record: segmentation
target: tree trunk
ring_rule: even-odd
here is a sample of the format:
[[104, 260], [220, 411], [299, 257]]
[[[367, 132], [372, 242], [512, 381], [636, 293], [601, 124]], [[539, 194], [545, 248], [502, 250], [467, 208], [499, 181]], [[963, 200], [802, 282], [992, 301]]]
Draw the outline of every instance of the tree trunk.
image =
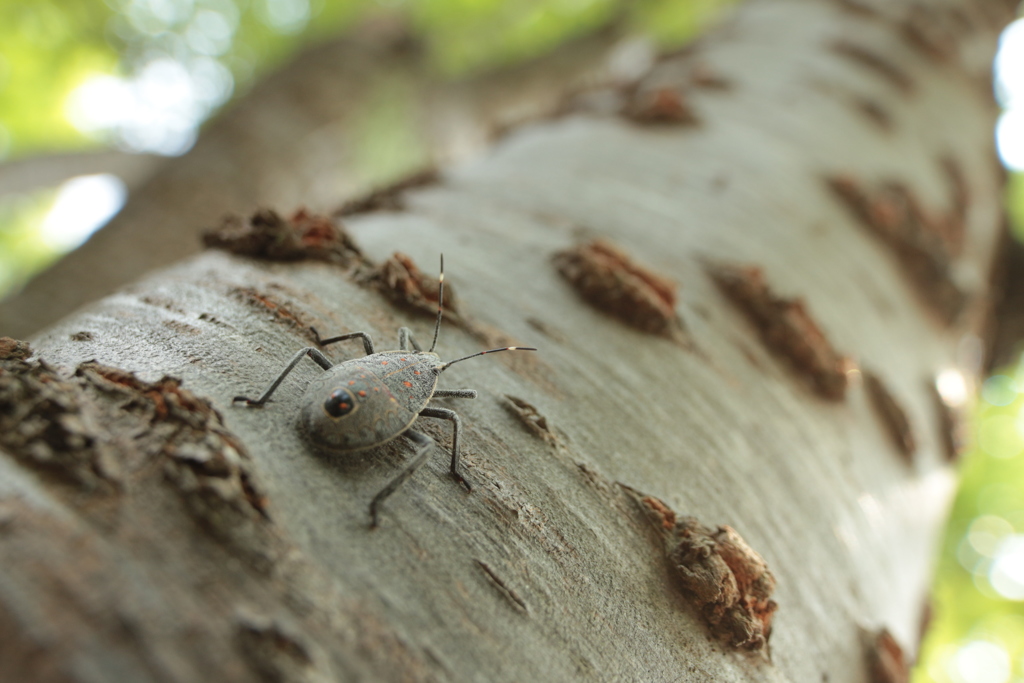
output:
[[[194, 148], [182, 158], [167, 162], [132, 196], [124, 209], [90, 240], [0, 304], [0, 329], [11, 335], [25, 337], [158, 267], [165, 266], [199, 251], [198, 231], [217, 222], [227, 213], [259, 206], [307, 206], [316, 211], [332, 211], [346, 198], [391, 179], [482, 148], [496, 125], [500, 125], [511, 109], [520, 113], [552, 108], [567, 84], [590, 77], [617, 40], [615, 25], [577, 39], [536, 60], [478, 78], [449, 82], [425, 72], [423, 54], [404, 25], [384, 21], [365, 25], [338, 40], [312, 48], [278, 72], [266, 78], [210, 124]], [[371, 122], [393, 112], [403, 112], [385, 134], [399, 141], [397, 152]]]
[[[8, 342], [1, 384], [0, 660], [14, 680], [451, 680], [896, 681], [915, 650], [931, 561], [953, 483], [948, 461], [953, 379], [974, 380], [987, 283], [1003, 227], [987, 75], [999, 28], [1012, 15], [1011, 3], [975, 0], [944, 3], [758, 0], [695, 48], [664, 59], [636, 83], [577, 96], [561, 116], [518, 128], [482, 159], [344, 222], [361, 255], [319, 218], [261, 216], [218, 237], [218, 243], [278, 260], [207, 251], [96, 304], [35, 337], [33, 358]], [[478, 400], [435, 399], [462, 416], [462, 465], [471, 493], [448, 475], [452, 425], [422, 418], [413, 426], [437, 442], [429, 463], [382, 505], [380, 527], [369, 529], [368, 503], [414, 454], [405, 437], [353, 456], [325, 455], [306, 442], [297, 423], [307, 384], [325, 372], [304, 358], [262, 408], [231, 401], [260, 391], [315, 337], [362, 331], [388, 350], [402, 324], [428, 340], [437, 296], [426, 275], [443, 251], [452, 296], [437, 348], [443, 361], [509, 343], [540, 348], [463, 362], [441, 376], [440, 389], [476, 388]], [[355, 338], [323, 349], [334, 364], [364, 355]], [[259, 231], [277, 238], [260, 252]]]

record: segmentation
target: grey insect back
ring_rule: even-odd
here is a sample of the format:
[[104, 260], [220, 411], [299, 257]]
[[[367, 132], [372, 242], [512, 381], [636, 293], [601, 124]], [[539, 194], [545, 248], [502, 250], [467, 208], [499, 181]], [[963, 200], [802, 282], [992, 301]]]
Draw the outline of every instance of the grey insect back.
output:
[[453, 424], [451, 474], [470, 491], [472, 487], [459, 470], [460, 454], [461, 420], [453, 410], [427, 406], [432, 398], [477, 398], [476, 390], [440, 390], [436, 388], [439, 375], [453, 364], [471, 358], [501, 351], [537, 351], [531, 347], [506, 347], [487, 350], [444, 363], [435, 352], [443, 311], [444, 263], [442, 254], [439, 281], [438, 309], [432, 344], [429, 350], [423, 351], [406, 326], [399, 329], [399, 350], [375, 352], [371, 338], [364, 332], [355, 332], [322, 340], [315, 328], [311, 328], [320, 347], [350, 339], [361, 338], [366, 353], [364, 357], [334, 364], [315, 347], [307, 347], [297, 352], [282, 371], [257, 399], [235, 396], [232, 403], [243, 402], [249, 407], [262, 407], [285, 378], [306, 354], [326, 372], [311, 383], [304, 394], [299, 421], [300, 431], [305, 439], [317, 449], [330, 453], [349, 453], [374, 448], [403, 435], [414, 443], [417, 452], [403, 470], [373, 498], [370, 505], [371, 527], [378, 526], [380, 504], [398, 489], [426, 460], [435, 444], [429, 437], [410, 428], [419, 415], [448, 420]]

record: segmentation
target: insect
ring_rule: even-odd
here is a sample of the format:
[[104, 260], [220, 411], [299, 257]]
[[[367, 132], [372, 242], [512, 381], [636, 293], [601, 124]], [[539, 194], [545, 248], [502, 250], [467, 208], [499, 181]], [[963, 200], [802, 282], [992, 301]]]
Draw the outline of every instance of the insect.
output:
[[296, 353], [283, 370], [257, 399], [235, 396], [232, 403], [242, 402], [249, 407], [262, 407], [304, 356], [308, 356], [326, 372], [309, 385], [302, 400], [299, 424], [300, 431], [316, 448], [333, 453], [351, 453], [378, 447], [401, 435], [406, 436], [416, 446], [416, 453], [403, 470], [374, 497], [370, 505], [371, 527], [378, 526], [380, 505], [400, 487], [426, 460], [435, 444], [429, 437], [411, 428], [418, 416], [449, 420], [453, 425], [450, 473], [470, 491], [472, 487], [459, 470], [462, 421], [453, 410], [427, 406], [432, 398], [477, 398], [477, 391], [469, 389], [437, 390], [438, 376], [452, 365], [470, 358], [503, 351], [537, 351], [531, 347], [506, 347], [487, 350], [445, 362], [435, 352], [443, 311], [444, 263], [442, 254], [439, 281], [438, 308], [432, 343], [428, 351], [423, 351], [407, 326], [398, 330], [399, 350], [375, 352], [371, 337], [366, 332], [354, 332], [322, 340], [315, 328], [311, 328], [320, 347], [360, 337], [366, 356], [334, 365], [317, 347], [306, 347]]

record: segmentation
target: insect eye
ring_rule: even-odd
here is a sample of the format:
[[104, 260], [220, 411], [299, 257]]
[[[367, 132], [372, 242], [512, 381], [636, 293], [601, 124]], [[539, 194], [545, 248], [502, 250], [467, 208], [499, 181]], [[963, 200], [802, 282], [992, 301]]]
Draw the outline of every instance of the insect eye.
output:
[[341, 417], [351, 412], [354, 407], [354, 402], [349, 392], [343, 389], [335, 389], [324, 403], [324, 409], [331, 417]]

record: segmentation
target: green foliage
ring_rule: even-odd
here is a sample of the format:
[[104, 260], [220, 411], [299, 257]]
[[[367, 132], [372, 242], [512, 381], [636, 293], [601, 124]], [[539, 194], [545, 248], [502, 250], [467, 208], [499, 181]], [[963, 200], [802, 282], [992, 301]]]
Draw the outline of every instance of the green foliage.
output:
[[[1011, 369], [988, 380], [973, 422], [975, 433], [974, 444], [960, 466], [960, 488], [949, 521], [933, 593], [934, 617], [913, 683], [955, 683], [976, 681], [1007, 681], [1011, 678], [997, 675], [1002, 670], [1020, 680], [1024, 675], [1024, 586], [1015, 594], [1015, 582], [1006, 578], [1006, 569], [1024, 579], [1024, 552], [1014, 561], [1013, 549], [1018, 534], [1024, 540], [1024, 422], [1022, 418], [1024, 369]], [[995, 667], [987, 678], [981, 669]], [[973, 670], [975, 678], [966, 677]]]
[[117, 68], [118, 54], [106, 41], [104, 28], [111, 11], [100, 0], [0, 0], [0, 159], [9, 154], [23, 154], [30, 151], [65, 149], [83, 146], [87, 141], [84, 135], [73, 127], [64, 114], [65, 99], [72, 88], [90, 73], [111, 73]]

